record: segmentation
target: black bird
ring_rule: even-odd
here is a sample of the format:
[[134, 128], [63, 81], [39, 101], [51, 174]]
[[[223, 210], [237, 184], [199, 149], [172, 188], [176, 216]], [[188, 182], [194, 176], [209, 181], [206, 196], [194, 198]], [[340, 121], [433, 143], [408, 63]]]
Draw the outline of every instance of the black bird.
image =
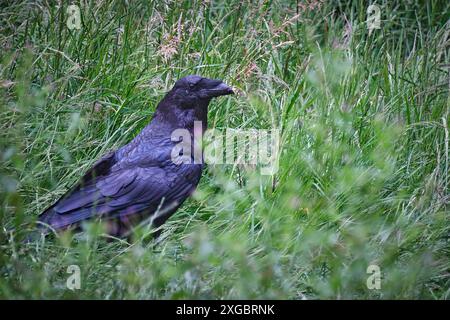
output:
[[[151, 122], [129, 143], [115, 151], [108, 153], [95, 163], [72, 189], [38, 217], [40, 232], [46, 234], [52, 229], [56, 231], [79, 227], [81, 222], [89, 219], [100, 218], [107, 223], [109, 234], [118, 237], [128, 236], [131, 228], [148, 217], [154, 228], [161, 226], [193, 192], [199, 182], [203, 167], [202, 163], [180, 163], [172, 159], [172, 151], [178, 142], [171, 139], [172, 132], [177, 129], [187, 129], [192, 139], [194, 134], [194, 121], [201, 121], [203, 133], [207, 126], [207, 107], [212, 98], [224, 95], [233, 94], [233, 90], [222, 81], [205, 78], [195, 75], [191, 75], [178, 80], [158, 105]], [[192, 161], [195, 153], [191, 153]]]

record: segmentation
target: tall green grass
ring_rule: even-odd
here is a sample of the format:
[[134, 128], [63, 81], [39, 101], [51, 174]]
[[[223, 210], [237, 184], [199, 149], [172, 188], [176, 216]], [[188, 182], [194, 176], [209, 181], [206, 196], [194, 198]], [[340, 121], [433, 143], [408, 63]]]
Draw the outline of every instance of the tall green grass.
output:
[[[369, 33], [366, 23], [367, 1], [180, 1], [74, 1], [81, 8], [81, 30], [67, 29], [67, 3], [48, 1], [2, 1], [0, 17], [1, 68], [0, 73], [1, 158], [0, 177], [0, 298], [286, 298], [290, 299], [345, 298], [416, 298], [449, 299], [450, 288], [449, 161], [450, 3], [443, 1], [380, 1], [381, 27]], [[157, 245], [137, 231], [134, 242], [107, 241], [97, 225], [87, 225], [87, 231], [77, 236], [66, 234], [25, 244], [21, 242], [39, 213], [64, 193], [102, 154], [131, 140], [148, 122], [159, 100], [177, 79], [189, 73], [223, 79], [240, 90], [237, 96], [218, 99], [210, 105], [209, 125], [216, 128], [279, 128], [282, 133], [279, 171], [271, 178], [243, 165], [209, 165], [194, 196], [167, 223]], [[380, 290], [371, 290], [366, 286], [368, 265], [379, 265], [382, 274]], [[81, 290], [67, 290], [68, 266], [74, 264], [81, 268]]]

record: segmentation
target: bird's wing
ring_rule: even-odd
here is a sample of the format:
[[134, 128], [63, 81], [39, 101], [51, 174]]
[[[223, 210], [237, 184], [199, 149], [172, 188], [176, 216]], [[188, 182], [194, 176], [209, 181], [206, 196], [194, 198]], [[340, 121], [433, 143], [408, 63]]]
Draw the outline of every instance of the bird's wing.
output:
[[125, 216], [146, 211], [152, 213], [162, 206], [179, 206], [189, 195], [198, 182], [201, 171], [195, 166], [181, 170], [173, 170], [173, 164], [167, 164], [170, 168], [162, 166], [134, 167], [121, 168], [117, 166], [112, 167], [115, 163], [114, 158], [101, 160], [88, 172], [72, 190], [60, 199], [57, 203], [42, 214], [39, 219], [54, 228], [59, 229], [96, 216], [109, 217]]

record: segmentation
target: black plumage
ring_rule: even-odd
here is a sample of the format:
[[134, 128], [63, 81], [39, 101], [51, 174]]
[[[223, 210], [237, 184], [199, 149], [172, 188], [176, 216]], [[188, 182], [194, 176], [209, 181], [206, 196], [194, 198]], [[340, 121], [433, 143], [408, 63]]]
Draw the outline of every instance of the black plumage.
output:
[[110, 235], [125, 236], [132, 226], [146, 218], [150, 217], [155, 228], [161, 226], [193, 192], [200, 180], [203, 165], [194, 163], [178, 163], [171, 158], [173, 148], [177, 142], [171, 139], [172, 132], [177, 129], [187, 129], [193, 140], [194, 130], [194, 121], [201, 121], [203, 133], [207, 126], [207, 107], [212, 98], [233, 93], [232, 89], [221, 81], [191, 75], [177, 81], [173, 88], [158, 105], [151, 122], [128, 144], [103, 156], [81, 179], [76, 185], [52, 206], [42, 213], [38, 219], [41, 223], [40, 232], [47, 233], [50, 229], [59, 230], [79, 226], [82, 221], [98, 217], [108, 222]]

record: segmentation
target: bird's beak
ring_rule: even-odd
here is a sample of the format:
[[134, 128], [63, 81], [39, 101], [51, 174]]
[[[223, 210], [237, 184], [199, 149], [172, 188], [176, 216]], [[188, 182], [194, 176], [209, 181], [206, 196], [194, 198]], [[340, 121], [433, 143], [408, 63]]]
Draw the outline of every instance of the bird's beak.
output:
[[214, 93], [216, 93], [219, 95], [225, 95], [234, 94], [234, 92], [231, 87], [222, 82], [221, 83], [212, 89], [210, 90]]
[[216, 97], [224, 95], [234, 94], [234, 92], [231, 87], [219, 80], [213, 80], [211, 84], [213, 84], [213, 86], [209, 88], [205, 89], [205, 92], [208, 97]]

